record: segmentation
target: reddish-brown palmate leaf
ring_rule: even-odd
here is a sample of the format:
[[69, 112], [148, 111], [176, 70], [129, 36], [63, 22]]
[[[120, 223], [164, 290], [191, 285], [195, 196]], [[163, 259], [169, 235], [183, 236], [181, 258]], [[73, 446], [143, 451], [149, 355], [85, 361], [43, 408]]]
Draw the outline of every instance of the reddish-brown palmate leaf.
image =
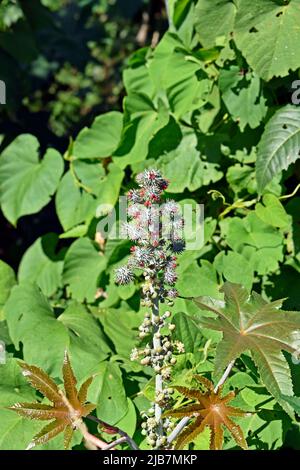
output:
[[23, 374], [34, 388], [43, 394], [53, 405], [49, 405], [40, 403], [16, 403], [8, 409], [15, 411], [20, 415], [29, 419], [51, 421], [33, 438], [32, 442], [28, 445], [27, 450], [37, 445], [44, 444], [62, 432], [64, 432], [64, 446], [67, 450], [70, 445], [73, 433], [81, 419], [86, 416], [95, 409], [96, 405], [84, 403], [86, 402], [88, 388], [92, 381], [90, 377], [81, 387], [78, 392], [76, 387], [77, 381], [74, 375], [67, 352], [65, 352], [63, 367], [64, 392], [58, 388], [56, 384], [44, 371], [37, 367], [23, 362], [19, 362], [20, 367], [22, 368]]
[[223, 445], [224, 432], [224, 428], [227, 428], [237, 444], [243, 449], [247, 449], [247, 444], [241, 428], [230, 417], [243, 417], [249, 414], [229, 405], [235, 396], [234, 392], [230, 392], [226, 396], [222, 397], [222, 387], [219, 387], [217, 391], [214, 391], [213, 383], [209, 380], [203, 377], [196, 375], [195, 377], [207, 391], [205, 393], [198, 389], [191, 389], [179, 386], [173, 387], [189, 399], [193, 399], [195, 403], [184, 406], [176, 410], [169, 411], [164, 414], [166, 416], [179, 418], [188, 417], [194, 418], [193, 422], [186, 427], [179, 435], [175, 444], [175, 449], [183, 449], [185, 445], [193, 441], [207, 427], [211, 430], [211, 435], [210, 446], [211, 450], [221, 450]]
[[204, 327], [222, 331], [223, 339], [218, 344], [216, 352], [214, 378], [218, 381], [229, 363], [237, 358], [246, 351], [251, 351], [252, 358], [258, 367], [262, 380], [269, 391], [289, 413], [288, 405], [281, 399], [282, 395], [293, 396], [293, 388], [289, 366], [285, 357], [282, 352], [282, 349], [292, 354], [299, 354], [300, 348], [300, 312], [286, 311], [278, 309], [282, 303], [281, 299], [269, 303], [258, 294], [253, 291], [251, 295], [243, 286], [226, 282], [221, 290], [224, 294], [224, 302], [207, 297], [194, 298], [195, 303], [203, 310], [209, 310], [215, 314], [217, 318], [200, 317], [199, 322]]

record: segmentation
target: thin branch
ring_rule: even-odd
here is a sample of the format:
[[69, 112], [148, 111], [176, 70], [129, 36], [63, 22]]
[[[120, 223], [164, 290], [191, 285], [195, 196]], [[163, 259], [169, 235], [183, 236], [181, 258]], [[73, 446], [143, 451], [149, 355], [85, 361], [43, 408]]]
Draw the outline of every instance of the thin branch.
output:
[[223, 375], [217, 384], [214, 390], [215, 394], [218, 390], [224, 383], [228, 377], [234, 365], [235, 361], [236, 360], [232, 360], [227, 367]]
[[190, 421], [191, 417], [185, 417], [181, 419], [181, 420], [174, 429], [171, 434], [167, 437], [168, 444], [172, 443], [173, 439], [174, 441], [180, 433], [188, 423]]
[[136, 443], [135, 442], [127, 433], [116, 426], [112, 426], [96, 417], [92, 415], [88, 415], [87, 418], [90, 420], [95, 422], [104, 428], [105, 428], [110, 431], [120, 435], [121, 437], [126, 439], [126, 441], [130, 447], [134, 450], [140, 450]]

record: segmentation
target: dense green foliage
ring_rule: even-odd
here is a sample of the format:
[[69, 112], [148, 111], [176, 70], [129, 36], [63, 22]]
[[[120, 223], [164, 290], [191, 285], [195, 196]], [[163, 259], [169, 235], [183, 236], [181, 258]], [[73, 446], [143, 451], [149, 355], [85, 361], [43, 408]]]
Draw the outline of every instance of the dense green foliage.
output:
[[[299, 424], [292, 410], [299, 414], [299, 361], [294, 353], [299, 347], [299, 338], [292, 328], [299, 329], [298, 313], [286, 311], [300, 309], [300, 195], [296, 195], [300, 184], [300, 109], [291, 102], [293, 81], [299, 77], [300, 58], [297, 48], [300, 37], [300, 0], [169, 0], [170, 26], [155, 48], [143, 47], [130, 55], [123, 73], [123, 82], [126, 92], [121, 111], [115, 101], [87, 127], [70, 136], [70, 145], [61, 151], [44, 143], [41, 147], [36, 136], [22, 133], [4, 148], [0, 160], [0, 204], [5, 219], [16, 228], [23, 217], [38, 214], [51, 200], [60, 224], [58, 233], [44, 233], [24, 253], [16, 274], [6, 262], [0, 260], [0, 338], [7, 346], [7, 364], [0, 367], [0, 449], [24, 449], [42, 426], [3, 408], [18, 402], [34, 401], [36, 396], [20, 373], [17, 358], [40, 367], [60, 383], [63, 357], [67, 348], [79, 385], [94, 373], [95, 378], [89, 389], [88, 400], [97, 405], [97, 417], [124, 430], [143, 448], [148, 448], [140, 431], [140, 412], [147, 409], [153, 399], [154, 387], [151, 369], [129, 360], [130, 351], [138, 344], [137, 331], [146, 308], [140, 306], [139, 284], [115, 286], [113, 271], [127, 260], [130, 244], [127, 240], [102, 240], [96, 225], [106, 213], [97, 211], [99, 205], [117, 206], [119, 196], [134, 186], [133, 177], [144, 168], [158, 168], [170, 182], [168, 193], [174, 200], [205, 204], [205, 243], [179, 257], [177, 288], [180, 294], [172, 309], [175, 337], [185, 345], [185, 353], [179, 354], [173, 370], [173, 385], [192, 386], [195, 373], [218, 380], [228, 362], [237, 357], [233, 372], [225, 384], [225, 391], [240, 390], [232, 405], [253, 414], [238, 418], [250, 449], [300, 448]], [[11, 81], [14, 75], [18, 81], [17, 64], [31, 63], [39, 80], [49, 73], [56, 75], [52, 98], [39, 93], [25, 105], [32, 109], [45, 101], [50, 111], [50, 125], [54, 134], [63, 135], [70, 130], [84, 107], [91, 108], [99, 103], [96, 71], [87, 65], [74, 78], [68, 65], [51, 64], [35, 51], [26, 20], [15, 2], [5, 0], [0, 8], [9, 7], [5, 14], [0, 10], [0, 53], [9, 63], [6, 69], [9, 101], [6, 113], [15, 112], [17, 98], [9, 91], [21, 92]], [[272, 316], [279, 314], [275, 300], [284, 298], [281, 324], [267, 331], [264, 341], [252, 334], [232, 355], [228, 352], [240, 331], [235, 323], [229, 330], [221, 320], [203, 318], [203, 298], [201, 311], [190, 298], [208, 296], [222, 301], [220, 288], [225, 281], [244, 285], [229, 295], [229, 305], [214, 307], [232, 319], [237, 313], [230, 303], [230, 295], [238, 298], [239, 312], [264, 324]], [[73, 44], [66, 34], [59, 48], [70, 47], [80, 60], [81, 54], [77, 47], [86, 40], [72, 31]], [[110, 57], [111, 50], [120, 44], [116, 31], [110, 34], [109, 45], [100, 51], [95, 47], [94, 53]], [[209, 449], [209, 434], [205, 431], [190, 444], [196, 449]], [[42, 448], [63, 448], [63, 438], [59, 436]], [[226, 431], [224, 449], [236, 448], [235, 440]], [[48, 20], [55, 44], [60, 32]], [[253, 290], [260, 293], [249, 300], [245, 292]], [[92, 90], [82, 98], [80, 93], [86, 86]], [[75, 433], [74, 446], [79, 446], [81, 438]], [[39, 15], [34, 27], [47, 19]], [[115, 95], [122, 88], [117, 78]], [[50, 35], [43, 48], [51, 47]], [[124, 47], [121, 56], [130, 52]]]

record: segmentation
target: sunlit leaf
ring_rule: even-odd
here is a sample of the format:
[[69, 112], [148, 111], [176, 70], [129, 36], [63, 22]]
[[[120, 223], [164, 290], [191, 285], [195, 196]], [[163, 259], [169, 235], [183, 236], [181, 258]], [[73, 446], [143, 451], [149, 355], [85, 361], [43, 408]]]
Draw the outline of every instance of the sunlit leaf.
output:
[[213, 450], [221, 450], [223, 446], [224, 432], [224, 427], [228, 430], [238, 445], [244, 449], [247, 449], [247, 444], [240, 426], [231, 419], [233, 417], [242, 417], [248, 414], [228, 404], [236, 395], [232, 392], [223, 397], [222, 394], [222, 386], [215, 392], [213, 383], [204, 377], [198, 375], [194, 377], [208, 390], [204, 393], [197, 389], [189, 389], [185, 387], [175, 387], [178, 391], [186, 397], [195, 401], [193, 405], [186, 405], [174, 410], [166, 412], [164, 416], [179, 417], [190, 416], [193, 420], [179, 436], [175, 445], [175, 449], [183, 449], [185, 445], [192, 441], [208, 427], [211, 432], [210, 448]]
[[22, 416], [33, 420], [37, 420], [41, 421], [46, 420], [53, 420], [36, 434], [27, 448], [29, 449], [41, 444], [44, 444], [62, 432], [64, 432], [64, 443], [66, 450], [69, 446], [72, 438], [73, 432], [81, 418], [86, 416], [95, 409], [96, 405], [90, 404], [85, 404], [87, 391], [92, 379], [88, 379], [82, 387], [79, 394], [76, 387], [76, 380], [69, 359], [67, 352], [65, 352], [63, 367], [64, 388], [65, 392], [61, 391], [53, 380], [44, 371], [37, 367], [21, 362], [19, 364], [22, 369], [24, 376], [34, 388], [40, 392], [54, 404], [50, 405], [39, 403], [16, 403], [8, 408]]

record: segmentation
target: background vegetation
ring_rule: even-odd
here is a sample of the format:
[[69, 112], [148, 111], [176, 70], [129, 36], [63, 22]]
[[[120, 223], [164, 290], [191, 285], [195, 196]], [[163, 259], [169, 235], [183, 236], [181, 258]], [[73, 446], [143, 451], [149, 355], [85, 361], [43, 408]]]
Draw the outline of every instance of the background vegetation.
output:
[[[89, 394], [90, 401], [97, 404], [98, 418], [123, 428], [145, 447], [140, 431], [139, 413], [147, 408], [153, 396], [151, 369], [130, 361], [128, 356], [137, 343], [137, 329], [143, 315], [138, 282], [127, 286], [115, 286], [113, 270], [125, 262], [130, 244], [126, 241], [103, 241], [98, 232], [96, 210], [100, 204], [117, 204], [118, 196], [134, 186], [134, 176], [144, 168], [157, 167], [171, 183], [167, 191], [175, 200], [205, 204], [205, 244], [192, 251], [186, 251], [179, 259], [177, 287], [180, 295], [172, 309], [177, 339], [185, 343], [185, 353], [179, 355], [174, 371], [174, 382], [180, 385], [191, 383], [194, 372], [211, 374], [220, 333], [200, 328], [195, 318], [202, 315], [188, 298], [206, 295], [221, 298], [219, 289], [225, 280], [253, 289], [269, 300], [284, 298], [285, 309], [300, 310], [300, 197], [297, 192], [300, 182], [300, 109], [291, 103], [294, 80], [299, 79], [300, 0], [169, 0], [167, 13], [163, 2], [86, 0], [71, 1], [63, 0], [3, 0], [0, 5], [0, 78], [7, 83], [7, 106], [1, 107], [0, 124], [1, 141], [0, 174], [1, 231], [0, 270], [0, 339], [6, 343], [9, 359], [6, 365], [0, 367], [0, 405], [7, 406], [19, 401], [32, 401], [35, 396], [20, 374], [15, 358], [21, 358], [44, 369], [54, 378], [61, 379], [61, 366], [65, 348], [69, 350], [74, 370], [79, 382], [96, 372]], [[299, 423], [286, 413], [265, 387], [249, 354], [243, 353], [226, 387], [241, 390], [238, 406], [256, 414], [240, 419], [250, 449], [300, 448]], [[23, 419], [10, 411], [0, 409], [0, 449], [24, 449], [40, 425]], [[287, 353], [296, 397], [300, 394], [298, 361]], [[209, 436], [203, 432], [194, 444], [197, 449], [208, 448]], [[44, 448], [63, 448], [59, 436]], [[227, 434], [224, 448], [235, 448], [235, 441]], [[79, 449], [80, 439], [75, 435], [73, 446]]]

